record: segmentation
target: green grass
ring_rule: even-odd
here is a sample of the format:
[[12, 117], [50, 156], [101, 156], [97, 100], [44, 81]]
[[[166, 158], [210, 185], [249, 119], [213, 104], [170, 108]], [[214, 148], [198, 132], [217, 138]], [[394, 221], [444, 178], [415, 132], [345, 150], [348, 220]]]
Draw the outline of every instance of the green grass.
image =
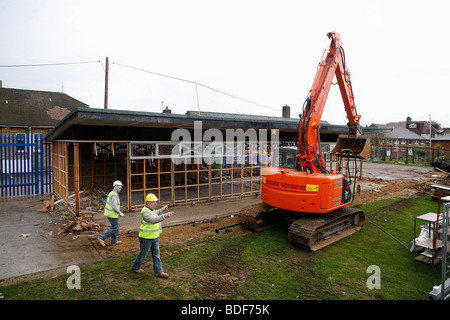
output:
[[[389, 199], [363, 205], [366, 216], [366, 223], [361, 231], [339, 241], [318, 252], [312, 253], [293, 246], [287, 241], [287, 225], [280, 225], [259, 233], [239, 235], [232, 228], [222, 234], [176, 246], [162, 248], [161, 252], [164, 268], [170, 275], [170, 279], [159, 279], [152, 276], [151, 257], [143, 264], [146, 274], [134, 274], [129, 270], [135, 255], [101, 261], [81, 268], [81, 289], [68, 290], [66, 283], [70, 273], [56, 278], [27, 281], [0, 287], [4, 300], [142, 300], [162, 300], [166, 299], [189, 300], [221, 299], [302, 300], [358, 300], [362, 299], [411, 300], [422, 300], [440, 280], [439, 276], [435, 278], [430, 266], [423, 266], [416, 272], [418, 263], [408, 250], [370, 222], [374, 222], [395, 237], [409, 248], [413, 237], [414, 217], [427, 212], [436, 212], [437, 203], [430, 200], [429, 194], [417, 197]], [[373, 264], [380, 268], [380, 289], [367, 289], [367, 280], [371, 273], [367, 273], [367, 268]]]

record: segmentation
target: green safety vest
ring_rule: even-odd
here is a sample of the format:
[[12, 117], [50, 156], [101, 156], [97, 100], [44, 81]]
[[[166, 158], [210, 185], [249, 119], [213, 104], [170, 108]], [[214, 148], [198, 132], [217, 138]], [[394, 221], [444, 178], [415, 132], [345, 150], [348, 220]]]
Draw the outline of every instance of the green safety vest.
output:
[[141, 223], [139, 233], [139, 237], [146, 239], [155, 239], [159, 237], [162, 232], [161, 223], [157, 223], [153, 224], [145, 221], [144, 218], [144, 213], [149, 212], [151, 212], [152, 215], [156, 217], [157, 216], [155, 212], [148, 208], [144, 206], [142, 210], [141, 211]]
[[113, 209], [111, 204], [111, 200], [112, 196], [117, 196], [118, 203], [117, 204], [120, 209], [120, 199], [117, 192], [113, 191], [111, 191], [107, 196], [105, 208], [104, 215], [110, 218], [118, 218], [119, 216], [119, 214], [115, 211]]

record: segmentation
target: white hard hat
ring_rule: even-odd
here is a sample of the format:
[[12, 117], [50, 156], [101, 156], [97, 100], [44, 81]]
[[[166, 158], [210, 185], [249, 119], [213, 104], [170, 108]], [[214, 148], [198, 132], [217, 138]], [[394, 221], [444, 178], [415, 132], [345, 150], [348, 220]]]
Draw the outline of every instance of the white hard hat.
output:
[[116, 180], [113, 184], [114, 187], [118, 185], [119, 186], [123, 186], [122, 182], [120, 180]]

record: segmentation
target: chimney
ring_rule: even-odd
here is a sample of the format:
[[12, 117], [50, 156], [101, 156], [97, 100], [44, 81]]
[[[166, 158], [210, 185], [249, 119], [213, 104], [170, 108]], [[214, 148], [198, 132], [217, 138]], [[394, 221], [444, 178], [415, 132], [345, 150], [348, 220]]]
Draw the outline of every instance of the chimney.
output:
[[166, 107], [163, 111], [163, 113], [167, 114], [171, 114], [171, 111], [168, 107], [167, 105]]
[[285, 106], [282, 107], [282, 117], [285, 118], [290, 118], [290, 106], [285, 105]]
[[410, 124], [412, 120], [412, 118], [408, 116], [406, 119], [406, 128], [409, 129], [411, 128]]

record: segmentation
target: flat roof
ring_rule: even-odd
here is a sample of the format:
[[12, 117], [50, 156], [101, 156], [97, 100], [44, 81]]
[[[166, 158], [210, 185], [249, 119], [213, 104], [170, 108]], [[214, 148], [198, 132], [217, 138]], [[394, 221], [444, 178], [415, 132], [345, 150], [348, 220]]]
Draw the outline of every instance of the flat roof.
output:
[[[55, 126], [53, 130], [47, 134], [45, 140], [78, 141], [101, 141], [106, 139], [110, 141], [130, 141], [129, 138], [133, 136], [133, 140], [147, 129], [163, 130], [180, 128], [193, 129], [195, 121], [201, 121], [203, 129], [216, 128], [220, 130], [240, 128], [244, 130], [251, 129], [278, 129], [282, 132], [289, 132], [296, 133], [298, 129], [299, 119], [253, 115], [194, 111], [189, 111], [185, 114], [162, 113], [94, 108], [76, 108]], [[333, 134], [348, 133], [347, 125], [333, 125], [321, 120], [321, 133], [329, 133]], [[123, 137], [126, 128], [136, 132]], [[109, 131], [109, 133], [99, 136], [99, 128], [101, 132]], [[149, 141], [149, 138], [142, 138], [141, 141]]]

